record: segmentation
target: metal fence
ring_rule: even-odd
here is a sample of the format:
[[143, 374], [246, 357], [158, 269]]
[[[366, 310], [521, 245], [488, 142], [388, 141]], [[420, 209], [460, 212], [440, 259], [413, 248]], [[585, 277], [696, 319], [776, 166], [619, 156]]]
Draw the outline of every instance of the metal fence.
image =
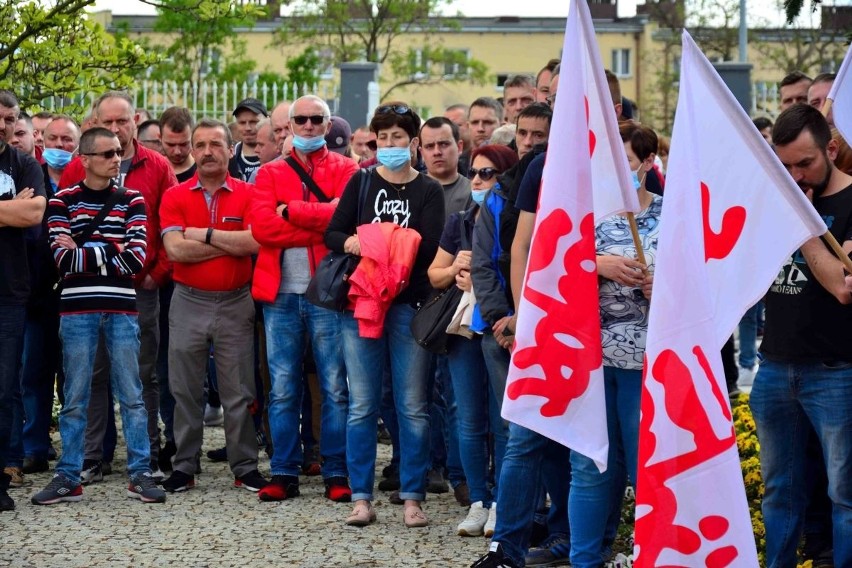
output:
[[[270, 111], [279, 102], [285, 100], [293, 100], [306, 94], [314, 94], [326, 100], [334, 114], [337, 110], [339, 101], [337, 85], [327, 84], [312, 85], [283, 82], [279, 83], [215, 82], [205, 81], [199, 82], [153, 81], [145, 80], [133, 92], [136, 107], [146, 109], [152, 117], [158, 117], [167, 107], [180, 106], [188, 108], [196, 120], [202, 117], [214, 118], [228, 122], [232, 120], [232, 111], [240, 100], [251, 97], [261, 100]], [[70, 103], [76, 103], [89, 108], [100, 93], [82, 92], [71, 98], [56, 97], [44, 101], [44, 108], [53, 112]]]

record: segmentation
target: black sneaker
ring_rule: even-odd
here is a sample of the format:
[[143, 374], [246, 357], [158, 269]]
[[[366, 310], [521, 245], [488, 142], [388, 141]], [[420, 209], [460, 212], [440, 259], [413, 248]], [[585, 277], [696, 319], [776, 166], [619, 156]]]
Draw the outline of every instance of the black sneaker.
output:
[[31, 457], [24, 457], [22, 470], [24, 474], [31, 474], [49, 471], [49, 463], [47, 459], [42, 459]]
[[401, 486], [401, 483], [398, 471], [393, 474], [382, 480], [378, 484], [379, 490], [384, 491], [392, 491], [399, 490]]
[[13, 499], [8, 495], [7, 491], [10, 481], [10, 477], [7, 473], [0, 472], [0, 511], [11, 511], [15, 509], [15, 504]]
[[159, 488], [154, 479], [150, 474], [145, 473], [143, 474], [138, 474], [130, 478], [127, 490], [128, 497], [138, 499], [144, 503], [164, 503], [166, 500], [166, 494], [164, 490]]
[[427, 493], [431, 493], [440, 494], [449, 492], [449, 486], [440, 468], [430, 469], [427, 475], [427, 484], [426, 489]]
[[82, 500], [82, 485], [73, 483], [61, 475], [56, 474], [48, 485], [41, 491], [37, 493], [31, 498], [31, 502], [36, 505], [50, 505], [65, 501], [74, 502]]
[[234, 487], [246, 489], [253, 492], [258, 492], [269, 484], [269, 481], [262, 476], [257, 470], [253, 470], [245, 474], [235, 478]]
[[214, 462], [226, 462], [228, 459], [226, 446], [215, 450], [211, 450], [206, 453], [208, 459]]
[[158, 460], [159, 469], [164, 472], [172, 471], [172, 459], [176, 452], [176, 446], [174, 441], [167, 441], [160, 450]]
[[501, 545], [496, 542], [492, 542], [488, 553], [472, 564], [470, 568], [519, 568], [517, 564], [504, 555]]
[[103, 481], [104, 474], [102, 470], [102, 465], [100, 461], [96, 460], [87, 460], [84, 461], [80, 477], [81, 481], [81, 485], [89, 485], [89, 484]]
[[296, 497], [300, 495], [299, 484], [299, 480], [297, 476], [273, 475], [271, 481], [258, 491], [258, 496], [259, 500], [267, 502], [272, 501], [282, 501], [291, 498]]
[[324, 480], [325, 488], [324, 496], [334, 502], [351, 502], [352, 493], [347, 477], [331, 477]]
[[194, 476], [185, 473], [179, 470], [174, 470], [170, 477], [163, 481], [162, 485], [165, 490], [172, 493], [186, 491], [195, 487]]

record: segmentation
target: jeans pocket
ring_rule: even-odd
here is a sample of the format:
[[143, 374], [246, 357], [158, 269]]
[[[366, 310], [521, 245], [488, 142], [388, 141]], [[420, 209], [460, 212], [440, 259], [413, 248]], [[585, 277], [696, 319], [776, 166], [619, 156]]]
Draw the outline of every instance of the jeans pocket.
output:
[[825, 370], [832, 371], [848, 370], [852, 369], [852, 362], [831, 360], [829, 361], [824, 361], [820, 363], [822, 368]]

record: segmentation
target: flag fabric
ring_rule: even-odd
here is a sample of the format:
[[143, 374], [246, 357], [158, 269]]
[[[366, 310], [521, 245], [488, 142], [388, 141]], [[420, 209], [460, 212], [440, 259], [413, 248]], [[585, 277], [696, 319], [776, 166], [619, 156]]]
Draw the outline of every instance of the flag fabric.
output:
[[556, 101], [535, 226], [520, 304], [515, 343], [502, 410], [502, 417], [548, 437], [593, 459], [601, 470], [605, 470], [608, 447], [603, 378], [600, 321], [595, 254], [595, 220], [620, 211], [639, 211], [638, 199], [632, 185], [624, 147], [619, 137], [613, 106], [595, 44], [591, 17], [585, 0], [575, 0], [570, 3], [563, 49], [562, 77]]
[[832, 101], [833, 116], [834, 124], [846, 141], [852, 143], [852, 72], [849, 68], [852, 60], [852, 46], [847, 51], [847, 52], [830, 90], [826, 98]]
[[805, 240], [825, 232], [826, 226], [686, 31], [684, 30], [679, 93], [662, 213], [648, 331], [642, 398], [636, 512], [634, 566], [757, 566], [757, 557], [720, 353], [721, 349], [746, 310], [765, 294], [784, 264]]

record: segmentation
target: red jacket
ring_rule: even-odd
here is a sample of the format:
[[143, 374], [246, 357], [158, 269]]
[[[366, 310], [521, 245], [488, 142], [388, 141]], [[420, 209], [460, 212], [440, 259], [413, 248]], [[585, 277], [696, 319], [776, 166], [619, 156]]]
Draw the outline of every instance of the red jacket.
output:
[[393, 301], [408, 284], [410, 275], [422, 237], [416, 230], [401, 227], [393, 223], [384, 222], [360, 225], [357, 229], [362, 259], [349, 279], [350, 287], [349, 293], [350, 307], [354, 306], [354, 318], [358, 321], [360, 337], [377, 339], [382, 336], [385, 316]]
[[[159, 212], [162, 195], [170, 188], [179, 184], [169, 163], [163, 156], [142, 146], [134, 139], [132, 142], [135, 149], [130, 168], [124, 181], [124, 186], [141, 192], [146, 205], [147, 221], [147, 251], [145, 265], [133, 281], [138, 287], [149, 273], [159, 287], [169, 281], [170, 265], [161, 241]], [[75, 157], [64, 169], [59, 184], [60, 189], [72, 186], [85, 179], [85, 173], [79, 157]]]
[[[252, 295], [257, 301], [274, 302], [281, 284], [281, 264], [282, 252], [285, 248], [308, 247], [309, 271], [313, 276], [317, 263], [329, 252], [323, 241], [323, 235], [338, 203], [321, 203], [314, 194], [304, 187], [297, 173], [283, 160], [276, 160], [263, 165], [257, 173], [255, 194], [250, 217], [252, 234], [260, 248], [253, 276]], [[353, 159], [331, 152], [324, 147], [308, 156], [312, 178], [329, 199], [339, 199], [350, 179], [359, 168]], [[286, 202], [288, 220], [276, 213], [277, 206]], [[301, 162], [295, 152], [291, 155], [310, 173], [310, 168]]]

